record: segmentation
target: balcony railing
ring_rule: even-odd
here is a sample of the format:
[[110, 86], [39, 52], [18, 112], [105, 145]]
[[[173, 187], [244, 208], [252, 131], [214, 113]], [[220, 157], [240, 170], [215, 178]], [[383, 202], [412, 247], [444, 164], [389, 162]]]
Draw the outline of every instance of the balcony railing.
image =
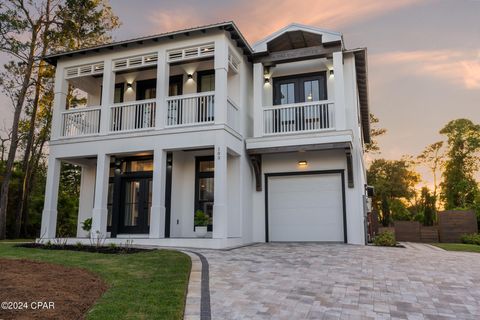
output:
[[315, 102], [309, 102], [275, 106], [264, 108], [263, 115], [263, 130], [265, 135], [279, 134], [284, 133], [293, 133], [309, 131], [321, 131], [334, 129], [334, 103], [330, 101], [317, 101]]
[[99, 133], [101, 108], [99, 107], [86, 107], [78, 110], [74, 109], [62, 112], [62, 125], [61, 136], [64, 137], [82, 136], [85, 135], [95, 134]]
[[189, 125], [204, 124], [214, 122], [214, 91], [199, 93], [168, 97], [167, 100], [167, 105], [166, 126], [168, 127]]
[[111, 108], [110, 131], [114, 132], [123, 131], [129, 131], [153, 128], [155, 125], [156, 99], [146, 100], [136, 101], [118, 104], [114, 104]]

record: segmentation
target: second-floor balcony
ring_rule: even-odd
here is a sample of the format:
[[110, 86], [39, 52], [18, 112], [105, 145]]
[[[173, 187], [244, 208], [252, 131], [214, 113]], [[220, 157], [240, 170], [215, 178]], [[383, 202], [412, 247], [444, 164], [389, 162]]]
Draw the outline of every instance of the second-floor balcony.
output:
[[[119, 132], [128, 132], [144, 130], [150, 130], [161, 127], [166, 128], [172, 128], [201, 125], [210, 125], [215, 123], [215, 91], [204, 92], [167, 97], [164, 102], [157, 99], [150, 99], [113, 104], [108, 108], [104, 109], [100, 106], [92, 106], [72, 109], [62, 112], [61, 131], [61, 137], [74, 137], [94, 135], [101, 133], [101, 117], [109, 117], [108, 132], [112, 133]], [[239, 128], [239, 107], [228, 97], [226, 108], [227, 107], [226, 124], [238, 132]], [[164, 122], [162, 126], [156, 123], [156, 112], [162, 112]]]
[[331, 101], [315, 101], [313, 102], [304, 102], [263, 108], [263, 135], [270, 135], [294, 133], [330, 130], [335, 129], [334, 108], [334, 103]]

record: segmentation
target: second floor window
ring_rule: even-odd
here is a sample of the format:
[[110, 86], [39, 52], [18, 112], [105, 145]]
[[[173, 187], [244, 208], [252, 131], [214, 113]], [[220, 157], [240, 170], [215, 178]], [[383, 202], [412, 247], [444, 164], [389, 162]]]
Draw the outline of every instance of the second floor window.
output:
[[204, 71], [199, 71], [197, 74], [197, 91], [200, 92], [205, 92], [214, 91], [215, 89], [215, 71], [213, 70], [208, 70]]
[[156, 98], [156, 79], [148, 79], [150, 80], [145, 80], [137, 81], [136, 90], [136, 100], [145, 100], [152, 99]]

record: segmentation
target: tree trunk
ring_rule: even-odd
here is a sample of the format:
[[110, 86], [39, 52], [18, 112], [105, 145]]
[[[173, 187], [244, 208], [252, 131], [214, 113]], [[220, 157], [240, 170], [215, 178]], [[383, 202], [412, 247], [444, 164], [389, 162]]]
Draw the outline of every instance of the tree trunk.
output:
[[[28, 192], [30, 179], [29, 179], [31, 167], [30, 154], [31, 156], [33, 142], [35, 135], [35, 129], [36, 117], [38, 109], [42, 77], [42, 73], [44, 65], [44, 61], [40, 61], [37, 73], [37, 77], [35, 87], [35, 92], [29, 124], [29, 131], [27, 137], [27, 142], [24, 153], [22, 164], [22, 182], [18, 188], [18, 195], [19, 199], [15, 214], [15, 220], [14, 237], [18, 238], [20, 234], [22, 219], [25, 197], [26, 195], [28, 198]], [[41, 53], [43, 57], [46, 53], [47, 45], [45, 43]]]
[[22, 82], [22, 86], [20, 90], [17, 102], [15, 106], [12, 128], [11, 143], [9, 149], [7, 161], [4, 176], [0, 189], [0, 240], [6, 238], [6, 219], [8, 202], [9, 186], [12, 174], [16, 153], [18, 146], [18, 130], [20, 118], [29, 85], [34, 63], [37, 34], [37, 28], [32, 28], [32, 37], [29, 50], [29, 56]]

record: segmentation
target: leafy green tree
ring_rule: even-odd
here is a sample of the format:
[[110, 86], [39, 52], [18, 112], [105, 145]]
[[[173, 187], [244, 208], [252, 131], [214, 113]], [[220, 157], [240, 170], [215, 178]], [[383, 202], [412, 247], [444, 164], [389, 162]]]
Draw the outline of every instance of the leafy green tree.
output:
[[[10, 94], [14, 110], [9, 149], [0, 192], [0, 239], [5, 237], [7, 212], [15, 212], [15, 230], [14, 235], [18, 237], [22, 216], [26, 223], [29, 193], [32, 189], [31, 184], [35, 177], [36, 167], [42, 161], [44, 144], [49, 139], [51, 111], [39, 110], [42, 106], [50, 110], [53, 93], [53, 68], [40, 59], [49, 52], [55, 52], [100, 44], [110, 41], [110, 31], [119, 26], [118, 18], [113, 13], [107, 1], [101, 0], [41, 0], [33, 2], [32, 0], [4, 0], [0, 5], [0, 50], [10, 55], [14, 60], [4, 68], [9, 75], [16, 75], [6, 82], [1, 76], [3, 89]], [[9, 210], [9, 186], [15, 160], [19, 146], [23, 152], [20, 176], [21, 181], [17, 190], [19, 200], [15, 210]], [[21, 121], [22, 110], [27, 116], [29, 120]], [[5, 147], [2, 142], [2, 152]], [[45, 104], [46, 99], [51, 102]]]
[[438, 175], [442, 170], [445, 164], [444, 141], [438, 141], [426, 147], [423, 151], [417, 158], [420, 163], [424, 165], [431, 171], [433, 180], [433, 194], [434, 208], [437, 209], [438, 187]]
[[377, 159], [372, 162], [367, 172], [367, 180], [370, 185], [374, 186], [376, 195], [374, 203], [381, 213], [381, 221], [382, 225], [387, 226], [391, 223], [391, 211], [390, 204], [396, 199], [402, 199], [410, 200], [415, 194], [415, 186], [419, 181], [419, 177], [418, 173], [414, 171], [412, 161], [405, 158], [401, 160], [393, 160]]
[[436, 220], [436, 199], [435, 195], [432, 195], [430, 191], [427, 187], [422, 187], [420, 194], [420, 198], [418, 208], [418, 215], [422, 215], [422, 221], [425, 226], [432, 226]]
[[475, 204], [475, 200], [479, 192], [479, 188], [474, 176], [478, 170], [479, 162], [478, 153], [480, 150], [480, 126], [467, 119], [458, 119], [449, 122], [445, 127], [440, 130], [440, 133], [447, 136], [447, 157], [443, 174], [443, 180], [441, 184], [442, 190], [441, 196], [445, 204], [445, 209], [464, 208], [472, 208]]
[[365, 152], [368, 153], [375, 154], [379, 154], [380, 150], [377, 139], [380, 136], [384, 135], [387, 131], [385, 128], [379, 128], [377, 127], [379, 122], [379, 120], [374, 114], [370, 113], [369, 115], [371, 127], [370, 132], [370, 143], [366, 143], [365, 146]]

